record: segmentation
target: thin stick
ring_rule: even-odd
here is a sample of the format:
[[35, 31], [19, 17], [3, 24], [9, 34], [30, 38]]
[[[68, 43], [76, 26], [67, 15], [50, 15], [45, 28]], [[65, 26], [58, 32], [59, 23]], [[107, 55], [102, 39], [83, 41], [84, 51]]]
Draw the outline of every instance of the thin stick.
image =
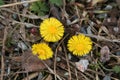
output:
[[[24, 22], [19, 22], [15, 20], [10, 19], [6, 19], [10, 22], [11, 22], [15, 24], [19, 24], [31, 27], [38, 27], [36, 28], [40, 27], [33, 24]], [[0, 18], [5, 19], [5, 17], [0, 15]]]
[[73, 79], [71, 77], [71, 73], [70, 66], [67, 53], [64, 43], [63, 42], [63, 47], [65, 54], [67, 64], [68, 68], [69, 78], [69, 80]]
[[[63, 36], [63, 38], [59, 43], [55, 51], [55, 55], [54, 64], [54, 73], [56, 74], [56, 63], [57, 51], [59, 47], [63, 41], [69, 34], [67, 34], [67, 36], [66, 34], [64, 38]], [[56, 75], [55, 76], [55, 80], [57, 80], [56, 77]]]
[[[87, 71], [92, 72], [92, 73], [100, 75], [104, 77], [106, 75], [99, 72], [95, 71], [91, 69], [87, 69]], [[119, 80], [119, 79], [112, 77], [110, 78], [114, 80]]]
[[17, 3], [8, 4], [0, 6], [0, 8], [13, 6], [22, 4], [35, 2], [40, 0], [30, 0], [28, 1], [16, 2]]
[[114, 39], [109, 39], [102, 36], [90, 34], [83, 34], [90, 37], [95, 38], [100, 41], [104, 41], [111, 42], [115, 42], [120, 43], [120, 40]]
[[[41, 20], [44, 20], [45, 18], [48, 18], [48, 15], [45, 15], [45, 16], [37, 16], [38, 15], [33, 14], [30, 12], [28, 14], [21, 14], [17, 12], [12, 11], [11, 9], [8, 8], [1, 8], [1, 10], [5, 11], [13, 14], [17, 14], [18, 16], [23, 16], [23, 17], [30, 18], [30, 19], [41, 19]], [[29, 14], [29, 15], [28, 14]], [[31, 16], [32, 15], [32, 16]]]
[[78, 73], [75, 67], [75, 72], [76, 80], [78, 80]]
[[5, 44], [7, 37], [8, 32], [7, 34], [8, 27], [5, 27], [4, 31], [4, 35], [2, 44], [2, 48], [1, 61], [1, 65], [2, 63], [1, 68], [1, 80], [3, 80], [4, 72], [4, 64], [5, 66], [4, 61], [5, 48]]
[[42, 62], [48, 69], [52, 74], [56, 75], [56, 77], [60, 80], [62, 80], [59, 75], [58, 75], [46, 64], [43, 60]]

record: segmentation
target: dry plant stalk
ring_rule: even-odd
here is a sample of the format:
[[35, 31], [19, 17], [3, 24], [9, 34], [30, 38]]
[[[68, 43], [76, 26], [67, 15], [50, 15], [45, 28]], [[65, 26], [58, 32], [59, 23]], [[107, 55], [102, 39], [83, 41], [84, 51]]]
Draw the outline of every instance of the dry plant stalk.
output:
[[2, 44], [2, 48], [1, 61], [1, 80], [3, 80], [4, 70], [5, 69], [4, 66], [5, 66], [4, 61], [5, 49], [5, 44], [7, 37], [8, 31], [8, 27], [6, 26], [4, 30], [4, 35]]
[[30, 1], [26, 1], [13, 3], [0, 6], [0, 8], [13, 6], [18, 5], [25, 4], [26, 3], [30, 3], [38, 1], [39, 0], [28, 0]]

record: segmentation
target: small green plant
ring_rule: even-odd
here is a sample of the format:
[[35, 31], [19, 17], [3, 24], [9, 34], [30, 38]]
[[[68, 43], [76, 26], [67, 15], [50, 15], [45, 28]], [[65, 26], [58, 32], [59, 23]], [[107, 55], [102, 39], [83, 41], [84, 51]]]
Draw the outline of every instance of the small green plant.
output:
[[49, 10], [49, 9], [46, 3], [44, 2], [46, 1], [39, 1], [32, 3], [30, 6], [30, 10], [39, 16], [44, 16]]
[[95, 63], [97, 64], [93, 63], [89, 65], [90, 68], [94, 70], [98, 69], [99, 68], [99, 64]]
[[3, 0], [0, 0], [0, 5], [4, 5], [4, 4]]
[[62, 6], [63, 3], [62, 0], [48, 0], [51, 1], [49, 2], [58, 6]]
[[112, 68], [115, 73], [120, 73], [120, 66], [115, 66]]

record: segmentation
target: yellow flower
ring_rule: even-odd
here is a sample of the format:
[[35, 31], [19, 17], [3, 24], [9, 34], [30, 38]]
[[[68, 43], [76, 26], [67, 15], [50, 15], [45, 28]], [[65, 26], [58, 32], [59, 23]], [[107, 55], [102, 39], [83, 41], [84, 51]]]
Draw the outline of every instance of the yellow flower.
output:
[[39, 59], [44, 60], [51, 58], [53, 56], [53, 52], [49, 46], [45, 43], [39, 43], [37, 44], [33, 44], [32, 47], [32, 52], [33, 54], [38, 56]]
[[64, 27], [60, 21], [59, 21], [55, 18], [48, 18], [46, 19], [41, 23], [40, 28], [40, 33], [44, 40], [50, 42], [54, 42], [59, 41], [62, 37], [64, 33]]
[[69, 51], [73, 52], [74, 55], [81, 56], [88, 54], [89, 52], [92, 48], [92, 42], [90, 38], [85, 36], [86, 35], [80, 34], [78, 35], [73, 36], [68, 40], [68, 44], [67, 44]]

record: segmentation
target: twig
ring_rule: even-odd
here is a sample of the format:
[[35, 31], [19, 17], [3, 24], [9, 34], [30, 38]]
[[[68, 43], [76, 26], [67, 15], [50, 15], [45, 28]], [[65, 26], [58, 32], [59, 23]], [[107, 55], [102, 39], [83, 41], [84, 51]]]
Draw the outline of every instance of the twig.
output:
[[[102, 75], [100, 76], [104, 76], [106, 75], [99, 72], [95, 71], [91, 69], [88, 69], [86, 70], [95, 74]], [[112, 77], [110, 78], [114, 80], [119, 80], [119, 79]]]
[[30, 23], [23, 22], [19, 22], [14, 20], [10, 20], [14, 23], [21, 24], [26, 26], [33, 27], [40, 27], [35, 25], [34, 25]]
[[84, 75], [82, 72], [81, 74], [85, 79], [86, 80], [91, 80], [85, 76], [87, 75]]
[[67, 64], [68, 68], [69, 76], [69, 80], [71, 80], [71, 73], [70, 66], [68, 58], [66, 49], [64, 44], [63, 42], [63, 47], [65, 54]]
[[2, 44], [2, 48], [1, 61], [1, 65], [2, 63], [1, 68], [1, 80], [3, 80], [4, 72], [4, 64], [5, 66], [4, 61], [5, 49], [5, 44], [7, 37], [8, 32], [6, 31], [8, 31], [8, 27], [5, 27], [4, 31], [4, 35]]
[[59, 75], [58, 75], [46, 64], [43, 60], [42, 62], [48, 69], [52, 74], [56, 75], [56, 77], [60, 80], [62, 80]]
[[[45, 16], [38, 16], [29, 12], [28, 14], [21, 14], [17, 12], [12, 11], [11, 9], [8, 8], [1, 8], [1, 10], [6, 11], [6, 12], [13, 13], [13, 14], [16, 14], [20, 16], [23, 16], [23, 17], [30, 18], [30, 19], [41, 19], [41, 20], [44, 20], [45, 18], [48, 18], [48, 15], [45, 15]], [[28, 15], [29, 14], [29, 15]]]
[[28, 1], [16, 2], [17, 3], [8, 4], [0, 6], [0, 8], [13, 6], [22, 4], [35, 2], [40, 0], [30, 0]]
[[95, 38], [100, 41], [103, 41], [114, 42], [120, 43], [120, 40], [114, 39], [109, 39], [102, 36], [95, 35], [91, 34], [83, 34], [90, 37]]
[[75, 72], [76, 80], [80, 80], [78, 78], [78, 73], [76, 68], [75, 67]]
[[[15, 20], [9, 19], [7, 19], [8, 21], [13, 23], [14, 24], [19, 24], [31, 27], [38, 27], [36, 28], [40, 27], [33, 24], [24, 22], [19, 22]], [[4, 19], [5, 21], [5, 17], [0, 15], [0, 18]]]
[[[59, 43], [55, 51], [55, 55], [54, 64], [54, 73], [56, 74], [56, 62], [57, 52], [59, 47], [63, 41], [69, 34], [67, 34], [67, 36], [66, 34], [64, 38], [63, 36], [63, 38]], [[56, 77], [56, 75], [55, 76], [55, 80], [57, 80]]]
[[109, 71], [113, 71], [113, 69], [108, 69], [102, 65], [102, 63], [98, 61], [98, 63], [104, 70]]

